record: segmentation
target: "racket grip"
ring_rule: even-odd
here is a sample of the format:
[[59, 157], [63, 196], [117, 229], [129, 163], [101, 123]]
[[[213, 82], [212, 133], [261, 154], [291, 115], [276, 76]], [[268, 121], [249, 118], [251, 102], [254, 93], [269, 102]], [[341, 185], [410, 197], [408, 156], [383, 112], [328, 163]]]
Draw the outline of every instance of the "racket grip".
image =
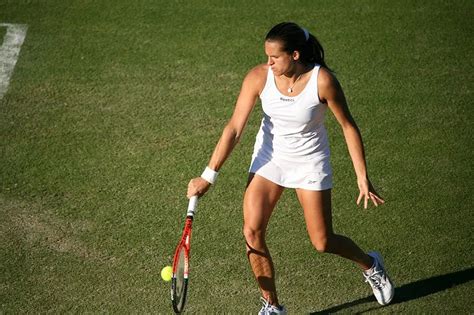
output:
[[198, 200], [198, 196], [192, 196], [189, 201], [187, 213], [187, 216], [194, 216], [194, 214], [196, 210]]

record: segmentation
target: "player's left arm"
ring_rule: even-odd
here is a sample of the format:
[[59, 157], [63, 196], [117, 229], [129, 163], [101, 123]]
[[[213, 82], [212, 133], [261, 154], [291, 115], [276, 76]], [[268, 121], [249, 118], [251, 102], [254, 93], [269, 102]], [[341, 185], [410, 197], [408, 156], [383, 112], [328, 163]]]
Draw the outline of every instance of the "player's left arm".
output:
[[342, 129], [357, 178], [357, 181], [360, 192], [357, 201], [358, 205], [364, 198], [364, 208], [367, 208], [369, 198], [376, 206], [385, 202], [375, 191], [368, 177], [366, 163], [364, 148], [360, 131], [350, 112], [341, 86], [333, 74], [325, 68], [321, 68], [318, 77], [318, 88], [320, 100], [328, 105]]

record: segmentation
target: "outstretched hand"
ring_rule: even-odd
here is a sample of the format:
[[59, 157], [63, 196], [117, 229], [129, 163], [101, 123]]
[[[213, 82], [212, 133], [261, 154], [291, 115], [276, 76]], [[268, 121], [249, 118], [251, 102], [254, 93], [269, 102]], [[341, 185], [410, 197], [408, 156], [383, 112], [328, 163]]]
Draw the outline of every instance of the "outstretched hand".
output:
[[191, 179], [188, 185], [187, 193], [187, 197], [190, 198], [193, 196], [197, 196], [200, 197], [205, 194], [210, 187], [211, 184], [202, 178], [200, 177], [196, 177], [198, 178]]
[[369, 199], [372, 201], [375, 206], [377, 206], [385, 203], [384, 199], [382, 199], [376, 191], [371, 183], [368, 178], [365, 178], [361, 180], [358, 180], [358, 184], [360, 192], [358, 197], [357, 200], [357, 205], [359, 205], [363, 199], [364, 201], [364, 209], [367, 209], [369, 201]]

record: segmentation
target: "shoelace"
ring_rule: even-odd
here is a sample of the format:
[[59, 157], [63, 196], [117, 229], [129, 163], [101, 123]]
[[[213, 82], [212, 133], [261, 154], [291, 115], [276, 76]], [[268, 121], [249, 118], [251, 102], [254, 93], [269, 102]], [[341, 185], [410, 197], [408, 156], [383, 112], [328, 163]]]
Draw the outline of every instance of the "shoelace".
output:
[[365, 280], [366, 278], [365, 282], [369, 282], [371, 285], [373, 287], [380, 290], [380, 288], [381, 290], [383, 285], [382, 281], [383, 279], [382, 274], [383, 274], [382, 270], [377, 270], [377, 268], [374, 272], [369, 275], [365, 275], [364, 273]]
[[263, 305], [263, 309], [262, 310], [264, 315], [270, 315], [274, 313], [274, 312], [278, 310], [275, 306], [271, 305], [265, 298], [262, 297], [260, 298]]

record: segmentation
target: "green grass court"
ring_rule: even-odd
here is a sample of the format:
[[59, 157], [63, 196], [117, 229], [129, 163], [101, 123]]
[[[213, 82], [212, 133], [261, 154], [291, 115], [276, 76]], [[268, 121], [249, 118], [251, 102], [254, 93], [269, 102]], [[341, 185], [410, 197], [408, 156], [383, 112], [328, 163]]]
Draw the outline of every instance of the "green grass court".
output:
[[[382, 308], [376, 303], [356, 266], [337, 257], [318, 254], [311, 246], [294, 191], [286, 190], [269, 225], [268, 242], [276, 266], [279, 295], [291, 314], [345, 313], [474, 314], [473, 159], [474, 5], [472, 1], [371, 0], [295, 1], [74, 0], [0, 0], [0, 23], [27, 24], [28, 30], [6, 94], [0, 101], [0, 314], [41, 313], [172, 313], [169, 285], [160, 279], [160, 268], [171, 263], [174, 248], [181, 234], [187, 202], [185, 196], [188, 180], [201, 174], [231, 112], [244, 75], [252, 66], [266, 61], [262, 40], [271, 26], [286, 19], [300, 23], [317, 36], [325, 48], [328, 65], [335, 70], [363, 136], [371, 179], [387, 203], [382, 207], [366, 210], [356, 207], [357, 184], [343, 136], [330, 111], [327, 116], [334, 173], [333, 206], [335, 231], [350, 236], [366, 250], [376, 249], [383, 252], [389, 272], [397, 286], [395, 303]], [[190, 291], [186, 312], [192, 314], [250, 314], [259, 311], [259, 293], [246, 259], [242, 232], [241, 202], [254, 139], [262, 113], [257, 105], [242, 140], [222, 170], [217, 184], [200, 202], [193, 233]], [[7, 28], [0, 27], [0, 44]]]

